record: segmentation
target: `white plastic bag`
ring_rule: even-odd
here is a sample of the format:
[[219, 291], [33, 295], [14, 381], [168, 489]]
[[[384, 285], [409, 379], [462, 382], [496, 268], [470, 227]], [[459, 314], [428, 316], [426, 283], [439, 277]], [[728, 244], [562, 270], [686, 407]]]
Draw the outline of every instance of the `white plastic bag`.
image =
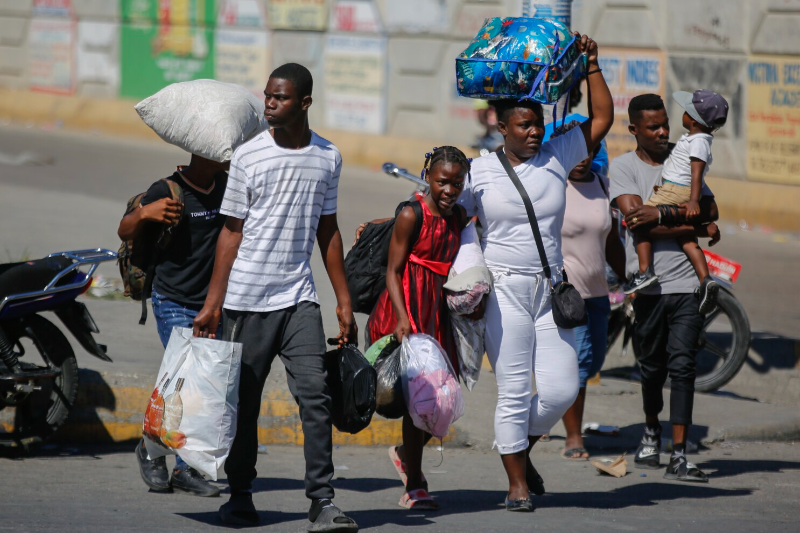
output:
[[143, 425], [143, 434], [150, 459], [176, 453], [188, 464], [214, 481], [229, 454], [236, 432], [242, 344], [193, 337], [191, 328], [173, 328], [157, 378], [157, 383], [147, 408]]
[[415, 334], [403, 338], [401, 360], [403, 389], [409, 413], [415, 426], [441, 439], [446, 435], [451, 425], [463, 415], [464, 411], [463, 397], [454, 372], [440, 344], [430, 336], [422, 334]]
[[451, 312], [450, 318], [453, 330], [459, 365], [459, 374], [468, 390], [472, 391], [479, 378], [485, 351], [484, 339], [486, 324], [485, 318], [478, 320], [472, 320]]
[[238, 85], [207, 79], [170, 84], [160, 91], [136, 104], [135, 108], [142, 120], [164, 140], [189, 152], [217, 162], [229, 161], [237, 147], [268, 127], [264, 115], [264, 102], [246, 89]]

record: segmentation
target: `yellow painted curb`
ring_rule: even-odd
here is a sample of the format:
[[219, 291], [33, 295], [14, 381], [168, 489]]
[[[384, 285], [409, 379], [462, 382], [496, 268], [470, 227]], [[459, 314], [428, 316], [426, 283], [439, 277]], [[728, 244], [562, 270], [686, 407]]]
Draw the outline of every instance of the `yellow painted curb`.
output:
[[[107, 384], [83, 383], [70, 419], [54, 436], [52, 440], [77, 444], [108, 444], [140, 439], [142, 434], [142, 418], [149, 401], [152, 391], [149, 387], [125, 386], [111, 387]], [[290, 393], [285, 390], [266, 391], [260, 412], [258, 435], [259, 443], [267, 445], [290, 444], [303, 445], [304, 439], [298, 407]], [[385, 446], [402, 443], [402, 420], [386, 420], [375, 414], [369, 427], [354, 435], [333, 431], [333, 445]], [[0, 412], [0, 427], [9, 432], [13, 431], [14, 410], [9, 408]], [[453, 427], [444, 442], [451, 442], [457, 433]], [[141, 381], [149, 383], [149, 378]]]

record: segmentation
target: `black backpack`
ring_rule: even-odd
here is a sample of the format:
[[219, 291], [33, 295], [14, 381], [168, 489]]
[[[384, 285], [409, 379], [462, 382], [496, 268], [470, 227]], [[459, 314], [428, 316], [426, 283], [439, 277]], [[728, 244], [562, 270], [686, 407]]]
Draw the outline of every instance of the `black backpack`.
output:
[[369, 425], [376, 408], [377, 373], [375, 369], [360, 352], [355, 345], [349, 344], [342, 348], [327, 352], [326, 359], [327, 381], [332, 401], [331, 415], [333, 424], [339, 431], [354, 434], [358, 433]]
[[423, 218], [422, 208], [419, 201], [403, 201], [396, 210], [395, 218], [378, 224], [368, 224], [354, 247], [348, 252], [344, 263], [348, 286], [352, 301], [353, 311], [367, 314], [371, 313], [386, 285], [385, 281], [387, 269], [389, 248], [396, 219], [402, 209], [409, 205], [413, 208], [416, 217], [414, 235], [411, 245], [415, 244], [420, 234]]

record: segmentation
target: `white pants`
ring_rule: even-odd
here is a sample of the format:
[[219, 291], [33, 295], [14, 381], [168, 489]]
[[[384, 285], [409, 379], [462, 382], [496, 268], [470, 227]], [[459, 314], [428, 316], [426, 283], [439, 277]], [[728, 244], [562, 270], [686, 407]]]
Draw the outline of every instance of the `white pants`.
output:
[[[528, 274], [492, 269], [495, 280], [494, 290], [489, 295], [485, 316], [487, 320], [486, 337], [486, 351], [498, 383], [498, 398], [495, 416], [495, 444], [500, 454], [512, 454], [527, 449], [529, 436], [540, 436], [548, 433], [573, 403], [579, 391], [578, 363], [573, 331], [558, 328], [553, 321], [549, 285], [542, 274]], [[537, 394], [533, 395], [532, 373], [535, 374]]]

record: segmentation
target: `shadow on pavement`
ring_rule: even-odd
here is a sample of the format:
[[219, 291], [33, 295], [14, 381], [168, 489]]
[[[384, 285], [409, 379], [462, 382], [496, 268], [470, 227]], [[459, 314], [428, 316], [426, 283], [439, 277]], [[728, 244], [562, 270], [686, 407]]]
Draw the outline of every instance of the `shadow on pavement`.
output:
[[[590, 452], [597, 451], [604, 453], [620, 453], [627, 452], [631, 455], [635, 453], [644, 431], [644, 422], [620, 427], [620, 432], [615, 436], [584, 435], [584, 445]], [[700, 443], [709, 435], [709, 426], [693, 425], [689, 428], [688, 438], [691, 442], [698, 443], [701, 449], [706, 449]], [[670, 439], [672, 435], [672, 425], [668, 422], [662, 422], [662, 438]]]
[[700, 463], [701, 468], [708, 472], [710, 479], [729, 477], [752, 473], [783, 473], [794, 470], [800, 472], [800, 462], [795, 462], [771, 460], [742, 460], [714, 459]]
[[[364, 493], [376, 492], [390, 488], [398, 488], [401, 486], [399, 480], [387, 478], [349, 478], [337, 475], [331, 482], [335, 490], [338, 489]], [[253, 493], [295, 490], [305, 490], [304, 481], [300, 479], [276, 478], [265, 477], [263, 478], [257, 478], [253, 483]], [[218, 480], [222, 483], [227, 485], [227, 479], [222, 479]]]
[[752, 333], [751, 351], [745, 363], [756, 372], [764, 374], [774, 369], [781, 370], [788, 370], [795, 369], [800, 359], [800, 340], [765, 332], [756, 332]]
[[[276, 511], [259, 511], [260, 521], [260, 527], [264, 527], [308, 518], [306, 513], [287, 513]], [[205, 524], [228, 529], [253, 529], [226, 525], [222, 523], [219, 517], [218, 511], [210, 511], [208, 512], [184, 513], [176, 513], [177, 515]]]
[[[630, 507], [657, 506], [659, 502], [683, 499], [699, 499], [722, 498], [751, 495], [753, 491], [749, 489], [722, 489], [706, 485], [692, 485], [685, 483], [653, 482], [632, 485], [611, 490], [594, 492], [569, 492], [545, 495], [536, 502], [538, 508], [624, 509]], [[658, 472], [648, 475], [656, 475], [660, 478], [663, 473]]]

